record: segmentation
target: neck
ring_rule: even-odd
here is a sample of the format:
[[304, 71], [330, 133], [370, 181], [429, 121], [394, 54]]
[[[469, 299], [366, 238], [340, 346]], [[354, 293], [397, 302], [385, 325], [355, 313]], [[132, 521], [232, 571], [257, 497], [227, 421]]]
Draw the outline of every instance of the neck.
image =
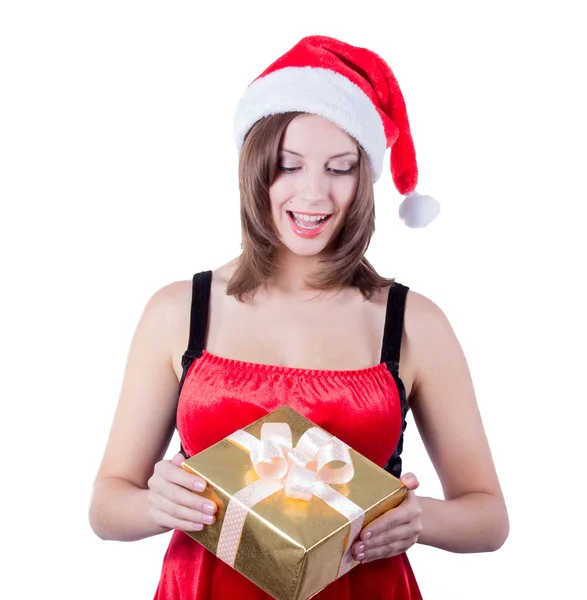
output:
[[305, 295], [309, 293], [314, 296], [317, 291], [307, 287], [306, 281], [316, 275], [319, 271], [321, 267], [320, 260], [324, 259], [324, 255], [310, 256], [301, 256], [293, 254], [287, 250], [283, 250], [278, 253], [275, 261], [276, 267], [274, 272], [270, 279], [267, 283], [267, 287], [279, 292], [294, 295]]

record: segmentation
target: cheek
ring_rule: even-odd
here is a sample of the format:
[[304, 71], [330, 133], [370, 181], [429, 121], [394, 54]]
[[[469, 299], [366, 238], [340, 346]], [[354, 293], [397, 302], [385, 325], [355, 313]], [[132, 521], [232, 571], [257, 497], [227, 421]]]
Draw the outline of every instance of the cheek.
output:
[[270, 187], [269, 190], [269, 196], [271, 217], [274, 225], [279, 228], [283, 218], [284, 205], [292, 198], [291, 185], [287, 182], [286, 178], [278, 177]]
[[280, 204], [289, 200], [293, 194], [293, 186], [291, 180], [285, 177], [278, 177], [269, 188], [269, 195], [272, 206], [278, 208]]
[[336, 204], [341, 212], [347, 212], [356, 196], [358, 185], [358, 179], [345, 178], [344, 180], [337, 182], [334, 195], [336, 200]]

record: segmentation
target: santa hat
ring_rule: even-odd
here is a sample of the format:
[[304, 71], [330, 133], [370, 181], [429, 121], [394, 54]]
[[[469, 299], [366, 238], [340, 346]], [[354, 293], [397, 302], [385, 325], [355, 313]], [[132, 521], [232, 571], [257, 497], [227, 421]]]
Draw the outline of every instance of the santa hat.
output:
[[422, 196], [415, 191], [418, 178], [417, 162], [405, 104], [399, 85], [391, 69], [383, 59], [370, 50], [353, 46], [332, 38], [323, 36], [310, 36], [304, 38], [271, 65], [249, 85], [238, 104], [234, 121], [234, 136], [239, 152], [250, 128], [263, 117], [288, 112], [303, 112], [324, 117], [348, 133], [362, 146], [370, 160], [374, 181], [378, 180], [382, 172], [386, 149], [391, 147], [391, 172], [396, 188], [404, 197], [399, 210], [400, 217], [408, 227], [426, 227], [440, 212], [440, 204], [429, 196]]

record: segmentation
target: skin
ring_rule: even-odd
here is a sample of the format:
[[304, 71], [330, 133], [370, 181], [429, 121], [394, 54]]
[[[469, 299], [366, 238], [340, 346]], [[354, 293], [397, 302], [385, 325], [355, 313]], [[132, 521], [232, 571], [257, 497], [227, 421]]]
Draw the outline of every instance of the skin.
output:
[[[303, 279], [317, 269], [319, 259], [328, 253], [355, 195], [358, 180], [356, 144], [348, 135], [321, 117], [305, 115], [295, 118], [285, 132], [280, 159], [281, 169], [270, 190], [270, 208], [275, 228], [284, 245], [275, 274], [250, 302], [241, 303], [223, 293], [234, 269], [234, 261], [213, 272], [207, 352], [241, 361], [316, 369], [359, 369], [379, 363], [388, 290], [383, 290], [366, 303], [356, 289], [318, 293], [305, 287]], [[417, 478], [409, 472], [401, 478], [409, 489], [405, 502], [368, 525], [352, 548], [356, 559], [365, 562], [401, 554], [417, 542], [455, 552], [477, 552], [497, 550], [508, 536], [508, 516], [481, 419], [467, 363], [454, 332], [441, 309], [425, 297], [410, 290], [407, 296], [400, 371], [419, 432], [443, 486], [444, 500], [416, 496]], [[216, 506], [197, 495], [206, 482], [181, 470], [182, 455], [163, 460], [174, 430], [178, 382], [182, 376], [181, 358], [187, 346], [191, 295], [191, 280], [172, 283], [156, 292], [146, 305], [130, 346], [121, 393], [105, 452], [95, 481], [89, 520], [98, 537], [114, 540], [137, 540], [174, 529], [199, 530], [214, 521]], [[332, 215], [324, 232], [314, 239], [304, 239], [292, 233], [287, 210]]]

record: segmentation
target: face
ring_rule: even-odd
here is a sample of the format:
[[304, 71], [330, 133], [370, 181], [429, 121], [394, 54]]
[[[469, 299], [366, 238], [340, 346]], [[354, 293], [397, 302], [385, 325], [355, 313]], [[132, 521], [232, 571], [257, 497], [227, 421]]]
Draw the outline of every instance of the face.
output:
[[328, 249], [343, 226], [346, 214], [355, 197], [359, 181], [358, 150], [355, 141], [347, 134], [329, 121], [315, 115], [299, 115], [288, 125], [281, 144], [277, 175], [269, 190], [272, 218], [279, 238], [289, 251], [302, 256], [314, 256]]

